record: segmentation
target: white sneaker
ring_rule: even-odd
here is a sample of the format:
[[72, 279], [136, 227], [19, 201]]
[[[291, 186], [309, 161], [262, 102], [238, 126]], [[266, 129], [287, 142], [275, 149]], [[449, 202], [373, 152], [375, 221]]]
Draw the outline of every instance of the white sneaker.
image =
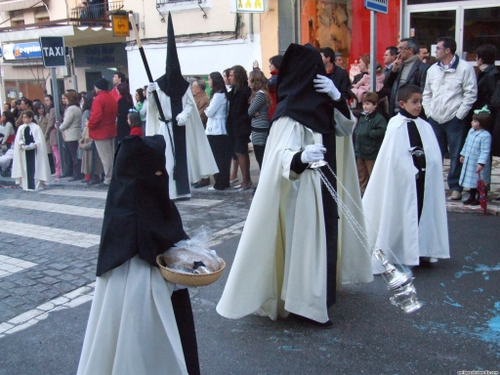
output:
[[455, 190], [453, 191], [452, 192], [452, 193], [450, 197], [451, 200], [461, 200], [462, 196], [461, 192]]

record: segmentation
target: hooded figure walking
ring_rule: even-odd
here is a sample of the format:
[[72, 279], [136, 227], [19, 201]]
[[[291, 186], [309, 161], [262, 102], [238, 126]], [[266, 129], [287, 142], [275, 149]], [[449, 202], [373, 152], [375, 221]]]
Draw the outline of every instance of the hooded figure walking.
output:
[[[290, 313], [297, 315], [313, 326], [323, 328], [333, 328], [327, 311], [336, 300], [337, 278], [340, 284], [372, 281], [370, 257], [364, 244], [357, 240], [347, 223], [338, 223], [337, 207], [333, 197], [321, 182], [319, 175], [308, 167], [309, 163], [325, 160], [334, 171], [339, 166], [337, 175], [355, 201], [345, 200], [359, 224], [363, 226], [364, 220], [352, 205], [361, 206], [352, 142], [350, 136], [355, 122], [346, 102], [326, 73], [319, 51], [310, 45], [303, 46], [291, 44], [284, 55], [277, 83], [277, 106], [266, 147], [259, 184], [254, 197], [223, 294], [217, 306], [217, 313], [228, 318], [239, 318], [255, 312], [267, 315], [270, 319], [285, 318]], [[332, 185], [336, 187], [336, 181], [325, 166], [324, 171]]]
[[[189, 84], [182, 75], [178, 58], [172, 21], [170, 13], [168, 19], [168, 37], [166, 71], [164, 75], [148, 85], [148, 105], [146, 127], [146, 136], [160, 134], [164, 136], [166, 143], [166, 168], [170, 177], [170, 182], [169, 186], [171, 199], [190, 198], [191, 194], [191, 182], [197, 182], [205, 176], [217, 174], [218, 169], [205, 133]], [[161, 108], [157, 104], [153, 97], [153, 91], [157, 92]]]
[[195, 330], [189, 294], [187, 289], [176, 290], [175, 285], [164, 280], [156, 263], [156, 257], [180, 241], [189, 238], [184, 231], [180, 214], [168, 195], [168, 175], [165, 168], [165, 142], [162, 136], [157, 135], [150, 137], [125, 137], [118, 146], [113, 172], [106, 203], [97, 267], [95, 291], [78, 368], [77, 375], [91, 375], [100, 374], [117, 375], [138, 374], [159, 375], [186, 374], [195, 375], [200, 374]]

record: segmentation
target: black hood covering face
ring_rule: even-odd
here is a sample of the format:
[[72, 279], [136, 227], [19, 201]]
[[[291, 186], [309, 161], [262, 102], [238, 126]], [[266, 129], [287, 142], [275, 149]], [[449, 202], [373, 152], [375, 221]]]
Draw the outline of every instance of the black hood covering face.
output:
[[181, 99], [189, 86], [189, 84], [182, 75], [176, 47], [175, 36], [171, 15], [169, 11], [168, 19], [167, 50], [166, 69], [166, 73], [157, 80], [157, 82], [161, 90], [165, 93], [173, 100]]
[[169, 179], [165, 166], [165, 141], [161, 134], [149, 137], [125, 137], [120, 143], [116, 152], [112, 178], [107, 197], [97, 267], [97, 277], [110, 270], [121, 265], [138, 254], [141, 259], [156, 267], [156, 256], [166, 250], [179, 241], [188, 238], [183, 229], [181, 217], [176, 207], [169, 197]]
[[283, 57], [282, 65], [279, 71], [277, 82], [277, 107], [273, 117], [273, 121], [281, 117], [286, 116], [291, 118], [316, 132], [323, 134], [331, 134], [335, 132], [333, 117], [333, 102], [325, 93], [316, 93], [313, 81], [317, 74], [326, 76], [326, 72], [319, 52], [316, 48], [309, 44], [303, 46], [296, 44], [290, 44]]

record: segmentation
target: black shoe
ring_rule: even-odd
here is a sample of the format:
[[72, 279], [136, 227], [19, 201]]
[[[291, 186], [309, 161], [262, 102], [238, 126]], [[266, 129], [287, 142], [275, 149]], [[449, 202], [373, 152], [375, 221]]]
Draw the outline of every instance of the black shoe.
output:
[[469, 198], [467, 200], [463, 201], [463, 204], [466, 205], [476, 206], [480, 204], [480, 202], [473, 196], [469, 196]]
[[209, 185], [210, 183], [210, 179], [208, 178], [204, 178], [206, 179], [202, 179], [193, 185], [193, 187], [197, 189], [197, 188], [201, 188]]
[[311, 326], [316, 328], [325, 329], [330, 329], [334, 327], [333, 321], [329, 320], [326, 322], [322, 323], [312, 320], [313, 319], [304, 318], [305, 321]]

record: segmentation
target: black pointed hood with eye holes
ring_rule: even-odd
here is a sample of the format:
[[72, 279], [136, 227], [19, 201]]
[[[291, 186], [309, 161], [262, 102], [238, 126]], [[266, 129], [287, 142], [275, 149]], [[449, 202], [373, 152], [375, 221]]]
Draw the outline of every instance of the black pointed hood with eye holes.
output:
[[167, 49], [166, 70], [165, 74], [158, 79], [157, 82], [161, 90], [169, 96], [173, 100], [181, 99], [189, 86], [189, 84], [182, 75], [176, 47], [175, 36], [171, 15], [169, 11], [168, 19], [167, 42]]
[[176, 207], [169, 197], [169, 180], [165, 165], [165, 141], [161, 134], [149, 137], [125, 137], [120, 143], [116, 152], [112, 177], [108, 192], [102, 230], [97, 267], [97, 277], [110, 270], [121, 265], [138, 254], [141, 259], [156, 267], [156, 256], [166, 250], [179, 241], [188, 238], [183, 229], [181, 217]]
[[317, 74], [325, 76], [326, 72], [321, 57], [320, 52], [313, 46], [309, 44], [304, 45], [290, 44], [283, 57], [277, 80], [277, 106], [273, 117], [273, 121], [285, 116], [294, 119], [312, 130], [322, 134], [333, 134], [335, 130], [333, 119], [333, 103], [327, 94], [316, 92], [313, 81]]

